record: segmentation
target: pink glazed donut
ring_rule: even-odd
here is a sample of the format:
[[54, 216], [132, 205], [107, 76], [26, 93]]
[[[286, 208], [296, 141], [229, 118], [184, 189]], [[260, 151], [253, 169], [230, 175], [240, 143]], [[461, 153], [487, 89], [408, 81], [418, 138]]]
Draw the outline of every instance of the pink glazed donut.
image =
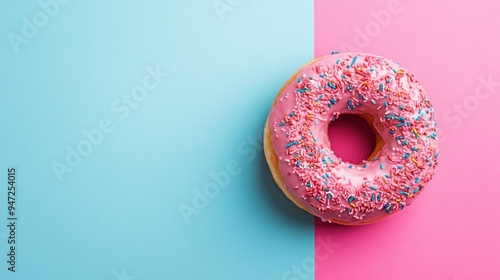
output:
[[[264, 129], [264, 146], [266, 158], [275, 181], [289, 199], [301, 208], [325, 221], [348, 225], [359, 225], [372, 223], [399, 211], [413, 202], [433, 177], [437, 165], [438, 152], [437, 125], [433, 108], [422, 87], [408, 71], [393, 61], [375, 55], [360, 53], [342, 53], [334, 52], [330, 55], [313, 60], [298, 70], [282, 87], [275, 100]], [[376, 146], [370, 157], [359, 164], [345, 162], [331, 150], [330, 140], [327, 133], [329, 124], [343, 114], [357, 114], [368, 122], [376, 136]]]

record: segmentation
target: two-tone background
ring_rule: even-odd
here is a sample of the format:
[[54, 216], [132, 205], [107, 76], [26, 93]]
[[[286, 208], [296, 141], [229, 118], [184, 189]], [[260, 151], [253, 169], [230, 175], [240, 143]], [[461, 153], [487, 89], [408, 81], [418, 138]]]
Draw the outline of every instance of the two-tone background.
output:
[[[95, 279], [114, 280], [188, 279], [498, 279], [500, 275], [499, 165], [500, 47], [500, 1], [416, 1], [394, 0], [360, 1], [250, 1], [246, 0], [118, 1], [41, 0], [3, 2], [0, 7], [0, 257], [0, 279]], [[320, 223], [287, 200], [273, 182], [262, 152], [262, 129], [274, 96], [285, 80], [303, 63], [334, 50], [372, 52], [392, 59], [411, 70], [426, 89], [437, 113], [441, 143], [440, 162], [437, 175], [419, 199], [404, 211], [372, 226], [344, 227]], [[9, 271], [10, 236], [8, 202], [8, 168], [16, 168], [16, 272]]]

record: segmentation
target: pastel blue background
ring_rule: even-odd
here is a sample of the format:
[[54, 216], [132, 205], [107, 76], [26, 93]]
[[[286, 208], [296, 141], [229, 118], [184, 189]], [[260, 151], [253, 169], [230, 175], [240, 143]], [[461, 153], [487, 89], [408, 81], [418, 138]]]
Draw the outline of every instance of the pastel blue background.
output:
[[[0, 279], [128, 279], [119, 275], [123, 272], [137, 280], [154, 279], [279, 279], [294, 265], [314, 256], [313, 218], [297, 208], [283, 196], [272, 180], [259, 145], [252, 144], [261, 132], [270, 106], [280, 86], [300, 65], [313, 58], [313, 1], [244, 1], [219, 18], [211, 1], [114, 1], [73, 1], [59, 6], [59, 12], [15, 53], [7, 36], [10, 31], [21, 35], [22, 17], [30, 18], [41, 9], [37, 1], [7, 1], [0, 6], [0, 124], [1, 135], [0, 160], [0, 243]], [[6, 271], [6, 169], [11, 166], [18, 167], [18, 246], [17, 273]], [[54, 161], [65, 163], [66, 146], [75, 147], [84, 137], [81, 131], [95, 129], [103, 118], [109, 118], [115, 127], [72, 172], [63, 175], [63, 182], [59, 181], [51, 166]], [[208, 173], [224, 170], [230, 161], [238, 162], [241, 173], [230, 177], [229, 184], [186, 224], [178, 208], [181, 203], [192, 205], [194, 187], [200, 190], [213, 180]], [[123, 120], [110, 109], [112, 103], [141, 83], [147, 66], [156, 67], [171, 74]]]

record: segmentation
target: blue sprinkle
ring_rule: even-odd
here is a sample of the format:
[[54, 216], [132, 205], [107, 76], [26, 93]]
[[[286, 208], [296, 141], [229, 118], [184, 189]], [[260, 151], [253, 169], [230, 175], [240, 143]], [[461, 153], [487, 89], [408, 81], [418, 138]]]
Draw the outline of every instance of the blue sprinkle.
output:
[[392, 82], [393, 79], [391, 78], [389, 78], [387, 82], [389, 83]]
[[301, 83], [301, 78], [298, 78], [297, 82], [300, 83]]
[[371, 199], [372, 203], [375, 199], [375, 195], [373, 194], [372, 194]]
[[296, 113], [292, 112], [288, 115], [291, 117], [295, 116], [295, 114]]
[[346, 77], [343, 73], [341, 76], [342, 79], [345, 79]]
[[386, 179], [387, 178], [390, 178], [390, 175], [389, 174], [385, 174]]
[[382, 82], [380, 85], [379, 83], [379, 88], [380, 92], [383, 92], [384, 90]]
[[286, 146], [286, 148], [288, 148], [294, 145], [298, 145], [299, 143], [296, 141], [295, 141], [288, 143]]
[[[325, 174], [327, 178], [331, 178], [330, 177], [329, 173], [327, 173]], [[328, 191], [328, 190], [327, 189], [327, 191]]]
[[312, 186], [311, 185], [310, 182], [307, 182], [306, 185], [308, 187]]
[[377, 190], [377, 188], [373, 186], [370, 186], [370, 190], [371, 189], [375, 191]]
[[336, 63], [337, 64], [339, 64], [341, 61], [341, 59], [338, 59]]
[[402, 169], [403, 167], [404, 166], [398, 165], [397, 164], [397, 169]]
[[308, 76], [308, 77], [311, 81], [313, 78], [312, 76]]
[[351, 209], [349, 208], [347, 208], [347, 212], [350, 214], [351, 213]]
[[417, 188], [413, 191], [413, 194], [415, 194], [421, 189]]
[[395, 131], [391, 130], [388, 132], [391, 134], [395, 134]]
[[386, 212], [390, 213], [391, 211], [391, 205], [392, 204], [388, 203], [384, 206]]
[[367, 163], [364, 163], [363, 167], [366, 168], [367, 168]]
[[330, 188], [325, 188], [325, 192], [326, 190], [328, 193], [329, 189]]
[[415, 179], [415, 183], [419, 183], [421, 179], [418, 177]]
[[297, 160], [296, 165], [296, 167], [299, 167], [300, 165], [300, 160]]
[[373, 68], [370, 68], [369, 71], [372, 72], [376, 69]]
[[324, 75], [323, 74], [319, 74], [320, 77], [323, 78], [324, 78]]
[[400, 127], [401, 127], [405, 125], [404, 123], [399, 123], [395, 126]]
[[365, 98], [363, 96], [360, 92], [359, 95], [359, 99], [361, 99], [361, 100]]
[[384, 164], [380, 164], [380, 168], [383, 169], [384, 169]]
[[297, 91], [300, 93], [304, 93], [306, 91], [302, 89], [300, 87]]
[[335, 85], [330, 81], [328, 84], [329, 87], [333, 89], [336, 89], [336, 85]]
[[438, 152], [437, 154], [436, 152], [435, 157], [438, 158], [439, 154]]
[[349, 85], [345, 88], [349, 91], [351, 91], [355, 88], [353, 86]]
[[405, 154], [404, 153], [402, 157], [406, 159], [410, 158], [409, 157], [409, 155], [410, 154], [406, 153]]
[[350, 203], [355, 200], [354, 196], [350, 196], [348, 199], [349, 204]]
[[431, 161], [431, 157], [429, 157], [427, 158], [426, 159], [427, 162]]
[[335, 54], [339, 54], [339, 51], [332, 51], [331, 55], [332, 53], [332, 55]]
[[328, 199], [332, 199], [330, 198], [332, 197], [330, 193], [328, 193], [327, 196]]
[[398, 72], [394, 69], [392, 69], [395, 74]]
[[409, 195], [408, 192], [402, 191], [400, 191], [400, 194], [407, 196]]
[[358, 58], [356, 55], [353, 59], [352, 63], [351, 64], [352, 67], [356, 62]]
[[350, 163], [349, 168], [352, 168], [352, 164], [351, 165]]
[[388, 107], [388, 102], [386, 100], [384, 103], [385, 107]]
[[282, 126], [286, 125], [285, 124], [282, 120], [279, 125]]
[[315, 198], [318, 202], [320, 198], [317, 196]]
[[375, 157], [374, 156], [373, 161], [375, 161], [379, 158]]
[[378, 194], [377, 197], [377, 201], [380, 202], [381, 198], [381, 194]]

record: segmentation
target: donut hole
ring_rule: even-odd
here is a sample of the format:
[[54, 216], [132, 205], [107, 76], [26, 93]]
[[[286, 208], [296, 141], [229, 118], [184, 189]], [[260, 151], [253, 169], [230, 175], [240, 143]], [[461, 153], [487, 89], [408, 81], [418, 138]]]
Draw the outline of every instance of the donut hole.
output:
[[336, 156], [349, 163], [358, 164], [364, 160], [368, 160], [374, 156], [373, 154], [376, 146], [377, 137], [370, 124], [361, 116], [350, 114], [344, 114], [339, 116], [339, 118], [329, 123], [328, 130], [328, 135], [330, 142], [330, 146]]

